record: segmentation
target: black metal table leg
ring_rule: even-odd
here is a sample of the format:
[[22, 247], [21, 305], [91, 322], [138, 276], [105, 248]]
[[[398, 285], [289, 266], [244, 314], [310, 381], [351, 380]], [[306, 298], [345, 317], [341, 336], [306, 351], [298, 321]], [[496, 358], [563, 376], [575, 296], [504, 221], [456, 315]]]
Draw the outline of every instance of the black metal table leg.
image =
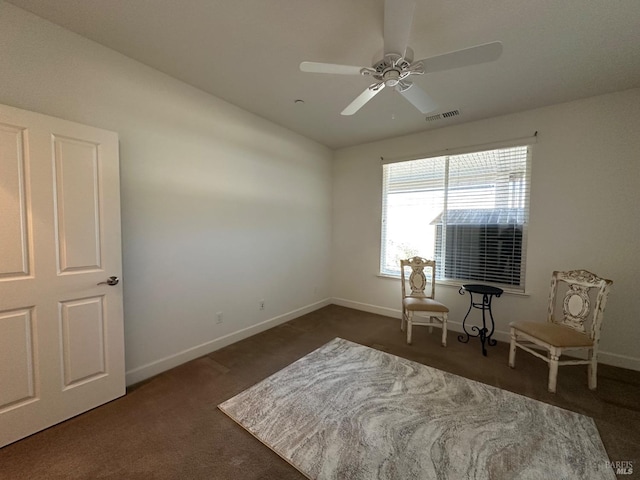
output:
[[[498, 297], [503, 293], [502, 289], [495, 287], [483, 285], [472, 285], [470, 284], [461, 286], [459, 292], [462, 296], [468, 290], [470, 297], [470, 306], [463, 320], [462, 325], [464, 333], [458, 336], [459, 342], [468, 343], [470, 336], [479, 337], [481, 344], [483, 356], [487, 356], [486, 343], [490, 346], [495, 346], [498, 342], [492, 338], [495, 328], [495, 324], [491, 309], [492, 297]], [[478, 333], [470, 333], [467, 327], [466, 322], [470, 312], [474, 308], [482, 310], [482, 327], [472, 326], [470, 330]], [[482, 294], [482, 302], [474, 302], [473, 294]], [[491, 321], [491, 328], [487, 329], [486, 316], [487, 310]]]
[[[462, 334], [458, 336], [458, 341], [465, 343], [468, 343], [470, 336], [474, 336], [467, 331], [466, 325], [466, 321], [468, 316], [472, 309], [473, 305], [473, 301], [471, 299], [471, 302], [462, 323], [462, 327], [465, 335], [462, 335]], [[464, 287], [459, 288], [459, 294], [464, 295]], [[465, 337], [466, 334], [466, 339]]]

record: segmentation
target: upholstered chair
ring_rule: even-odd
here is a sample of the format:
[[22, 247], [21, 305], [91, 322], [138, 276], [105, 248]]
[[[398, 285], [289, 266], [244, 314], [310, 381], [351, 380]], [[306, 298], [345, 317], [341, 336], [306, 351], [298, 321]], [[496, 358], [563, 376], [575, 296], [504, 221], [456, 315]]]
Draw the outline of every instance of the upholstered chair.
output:
[[[548, 312], [546, 322], [530, 321], [515, 321], [510, 324], [510, 334], [511, 338], [509, 358], [509, 366], [515, 368], [516, 349], [519, 348], [549, 363], [548, 391], [552, 393], [556, 391], [558, 369], [559, 365], [588, 365], [588, 387], [595, 391], [597, 384], [597, 355], [604, 310], [612, 281], [605, 279], [585, 270], [555, 271], [552, 276]], [[568, 352], [585, 351], [587, 359], [572, 358], [565, 360], [560, 360], [561, 355]]]
[[412, 329], [414, 325], [428, 326], [431, 333], [434, 326], [442, 329], [442, 346], [446, 346], [447, 334], [447, 320], [449, 309], [444, 305], [434, 299], [435, 293], [435, 279], [436, 265], [435, 261], [416, 256], [400, 262], [401, 270], [402, 311], [401, 328], [403, 332], [406, 328], [408, 345], [412, 343]]

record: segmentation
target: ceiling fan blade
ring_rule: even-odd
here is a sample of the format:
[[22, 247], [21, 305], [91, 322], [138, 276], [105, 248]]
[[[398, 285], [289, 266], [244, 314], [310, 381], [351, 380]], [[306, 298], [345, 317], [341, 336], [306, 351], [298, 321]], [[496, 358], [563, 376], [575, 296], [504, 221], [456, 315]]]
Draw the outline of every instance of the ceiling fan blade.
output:
[[[379, 84], [375, 84], [371, 86], [366, 89], [347, 106], [340, 114], [346, 116], [354, 114], [376, 95], [383, 90], [385, 85], [383, 82]], [[377, 88], [371, 88], [375, 86]]]
[[300, 63], [300, 70], [304, 72], [349, 75], [360, 75], [361, 71], [364, 67], [333, 64], [313, 62], [305, 62]]
[[423, 114], [429, 113], [437, 109], [437, 105], [429, 95], [422, 89], [413, 83], [403, 82], [403, 86], [410, 85], [408, 88], [401, 89], [399, 86], [395, 88], [401, 95]]
[[413, 16], [416, 4], [416, 0], [386, 0], [384, 10], [384, 54], [394, 53], [400, 55], [404, 58], [405, 53], [408, 43], [413, 21]]
[[493, 61], [499, 58], [503, 50], [502, 43], [498, 41], [459, 50], [428, 58], [420, 61], [423, 64], [425, 73], [429, 73], [441, 71]]

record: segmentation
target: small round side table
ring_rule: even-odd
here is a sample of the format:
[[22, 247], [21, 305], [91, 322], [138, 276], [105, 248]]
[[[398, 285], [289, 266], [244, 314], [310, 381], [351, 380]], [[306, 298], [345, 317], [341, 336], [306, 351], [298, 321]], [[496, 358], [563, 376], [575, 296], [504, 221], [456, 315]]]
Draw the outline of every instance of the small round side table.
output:
[[[481, 342], [483, 355], [487, 357], [486, 343], [491, 346], [495, 346], [498, 342], [492, 338], [495, 326], [491, 309], [492, 297], [501, 297], [503, 290], [497, 287], [478, 284], [465, 284], [459, 290], [459, 294], [464, 295], [466, 290], [470, 294], [470, 305], [462, 323], [464, 334], [457, 337], [460, 342], [467, 343], [470, 337], [479, 337]], [[470, 333], [466, 325], [467, 318], [473, 307], [482, 310], [482, 328], [475, 325], [471, 327], [471, 331], [477, 333]], [[482, 295], [482, 301], [474, 301], [474, 294], [478, 295]], [[490, 319], [490, 329], [487, 328], [486, 315], [487, 311]]]

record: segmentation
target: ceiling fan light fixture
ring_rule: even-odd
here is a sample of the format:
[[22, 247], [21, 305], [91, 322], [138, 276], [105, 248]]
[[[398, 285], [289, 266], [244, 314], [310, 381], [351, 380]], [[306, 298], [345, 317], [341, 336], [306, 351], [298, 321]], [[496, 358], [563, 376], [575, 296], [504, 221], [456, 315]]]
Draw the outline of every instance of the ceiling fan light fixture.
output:
[[390, 69], [385, 71], [382, 76], [384, 83], [387, 87], [395, 87], [399, 83], [401, 79], [401, 75], [399, 71], [395, 69]]

